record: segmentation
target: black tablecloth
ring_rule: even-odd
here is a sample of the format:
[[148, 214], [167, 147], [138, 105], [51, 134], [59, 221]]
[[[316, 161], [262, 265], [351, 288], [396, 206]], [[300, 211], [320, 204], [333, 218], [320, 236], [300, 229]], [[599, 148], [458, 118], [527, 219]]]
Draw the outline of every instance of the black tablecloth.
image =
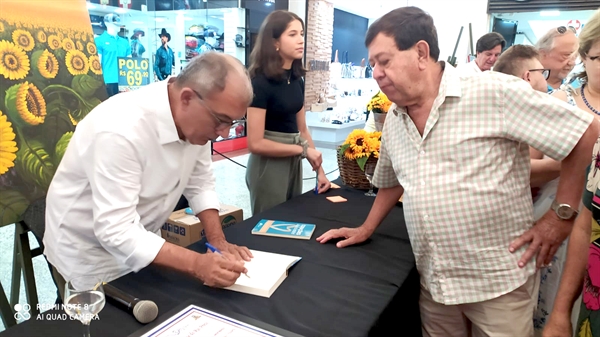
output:
[[[342, 249], [336, 248], [334, 243], [320, 244], [314, 239], [331, 228], [360, 225], [369, 212], [374, 198], [364, 196], [364, 192], [344, 188], [332, 190], [322, 196], [307, 193], [224, 230], [228, 241], [254, 249], [303, 257], [291, 270], [288, 277], [269, 299], [226, 290], [206, 287], [196, 280], [171, 271], [151, 266], [110, 283], [136, 297], [156, 301], [161, 312], [154, 324], [169, 318], [164, 314], [189, 300], [194, 304], [223, 314], [232, 313], [240, 314], [304, 336], [350, 336], [389, 335], [391, 330], [407, 336], [420, 336], [420, 324], [418, 310], [418, 275], [414, 267], [414, 260], [404, 223], [402, 207], [395, 207], [367, 243]], [[250, 235], [251, 228], [262, 218], [318, 224], [310, 241]], [[98, 320], [91, 323], [92, 336], [128, 336], [145, 327], [131, 316], [107, 303]], [[4, 337], [13, 336], [78, 336], [81, 328], [78, 321], [37, 320], [33, 317], [30, 321], [22, 323], [0, 335]], [[331, 203], [324, 198], [332, 195], [341, 195], [349, 200], [343, 203]], [[206, 251], [202, 241], [188, 247], [201, 252]]]

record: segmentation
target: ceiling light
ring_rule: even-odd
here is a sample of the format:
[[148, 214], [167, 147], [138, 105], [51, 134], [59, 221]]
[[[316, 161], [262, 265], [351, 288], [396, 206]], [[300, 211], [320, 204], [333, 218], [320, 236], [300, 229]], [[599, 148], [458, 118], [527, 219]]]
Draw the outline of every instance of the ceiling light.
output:
[[165, 21], [165, 19], [161, 17], [156, 17], [155, 20], [157, 22], [161, 22]]
[[96, 7], [96, 6], [89, 2], [86, 3], [87, 9], [95, 9]]
[[127, 13], [127, 10], [123, 8], [118, 8], [114, 10], [117, 14], [118, 13], [122, 14]]
[[545, 17], [549, 17], [560, 16], [560, 11], [556, 10], [551, 10], [549, 11], [542, 11], [540, 12], [540, 16]]

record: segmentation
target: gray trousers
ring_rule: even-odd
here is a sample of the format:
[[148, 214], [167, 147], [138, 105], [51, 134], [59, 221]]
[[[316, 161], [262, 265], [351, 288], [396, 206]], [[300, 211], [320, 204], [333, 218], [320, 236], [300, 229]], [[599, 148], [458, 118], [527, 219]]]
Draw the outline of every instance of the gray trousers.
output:
[[[300, 156], [282, 157], [268, 157], [252, 154], [251, 153], [247, 164], [246, 177], [246, 183], [250, 193], [251, 206], [253, 215], [257, 214], [274, 206], [284, 202], [302, 193], [302, 160]], [[273, 141], [285, 144], [299, 144], [301, 139], [299, 133], [284, 133], [265, 130], [264, 138]]]

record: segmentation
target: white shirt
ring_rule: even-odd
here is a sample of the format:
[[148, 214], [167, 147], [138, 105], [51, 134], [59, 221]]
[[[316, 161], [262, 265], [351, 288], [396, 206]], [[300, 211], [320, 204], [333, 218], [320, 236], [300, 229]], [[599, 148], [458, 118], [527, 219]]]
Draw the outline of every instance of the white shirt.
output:
[[47, 259], [67, 281], [75, 276], [94, 275], [108, 282], [132, 271], [136, 272], [150, 264], [155, 258], [165, 241], [160, 235], [160, 228], [173, 210], [181, 195], [185, 194], [195, 214], [207, 209], [219, 209], [212, 168], [210, 144], [198, 146], [179, 139], [168, 101], [167, 84], [166, 80], [143, 87], [136, 91], [119, 94], [100, 104], [79, 123], [49, 188], [46, 201], [46, 228], [43, 240]]
[[482, 71], [474, 60], [465, 64], [458, 64], [457, 68], [461, 76], [467, 76], [482, 73]]

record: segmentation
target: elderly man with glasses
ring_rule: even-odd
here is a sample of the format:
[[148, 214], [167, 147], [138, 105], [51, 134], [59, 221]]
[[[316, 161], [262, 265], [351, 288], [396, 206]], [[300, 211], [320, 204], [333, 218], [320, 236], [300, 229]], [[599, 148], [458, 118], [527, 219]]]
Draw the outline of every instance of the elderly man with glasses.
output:
[[[253, 96], [253, 92], [247, 71], [238, 60], [228, 55], [211, 52], [194, 58], [178, 76], [146, 86], [138, 90], [116, 96], [100, 104], [78, 124], [47, 194], [46, 227], [44, 238], [45, 254], [52, 267], [53, 276], [60, 290], [64, 281], [77, 277], [90, 276], [110, 281], [153, 264], [189, 274], [209, 286], [223, 287], [232, 285], [245, 269], [243, 261], [252, 257], [248, 249], [227, 242], [221, 227], [218, 212], [220, 206], [215, 189], [215, 180], [211, 166], [211, 141], [219, 136], [228, 137], [230, 127], [244, 116]], [[188, 199], [192, 209], [202, 221], [208, 242], [219, 249], [225, 257], [214, 253], [200, 254], [167, 242], [160, 236], [160, 230], [182, 193]]]
[[547, 80], [548, 83], [547, 88], [548, 93], [558, 89], [565, 84], [569, 84], [575, 88], [579, 87], [579, 82], [575, 81], [571, 83], [567, 83], [567, 77], [574, 68], [579, 44], [575, 28], [571, 27], [561, 26], [550, 30], [535, 44], [540, 54], [540, 60], [544, 68], [550, 69], [550, 75]]

